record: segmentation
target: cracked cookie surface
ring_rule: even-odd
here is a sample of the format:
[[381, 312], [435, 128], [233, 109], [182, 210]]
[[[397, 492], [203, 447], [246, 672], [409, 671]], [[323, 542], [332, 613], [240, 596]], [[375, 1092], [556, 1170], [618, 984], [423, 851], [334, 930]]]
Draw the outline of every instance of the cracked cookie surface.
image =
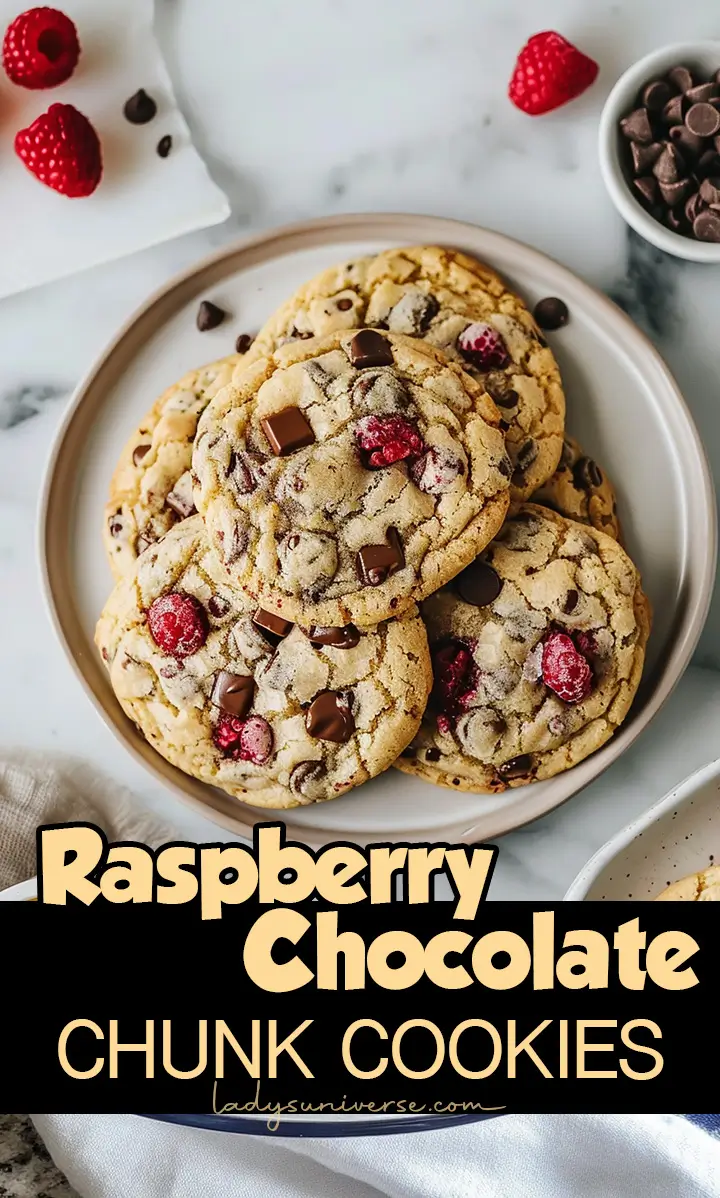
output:
[[269, 357], [257, 359], [216, 395], [200, 419], [193, 457], [195, 502], [232, 583], [290, 620], [332, 625], [372, 624], [400, 613], [453, 577], [498, 532], [508, 508], [510, 467], [498, 410], [480, 384], [437, 350], [419, 340], [371, 329], [286, 345]]
[[95, 639], [109, 670], [112, 686], [123, 708], [161, 755], [185, 772], [251, 804], [271, 808], [288, 808], [334, 798], [386, 769], [417, 731], [432, 681], [426, 633], [416, 609], [364, 632], [351, 628], [302, 628], [268, 618], [249, 597], [231, 590], [198, 515], [176, 526], [137, 560], [134, 571], [118, 583], [98, 622]]
[[139, 552], [156, 541], [178, 521], [190, 515], [194, 509], [190, 472], [193, 444], [200, 414], [216, 390], [229, 380], [234, 369], [241, 363], [243, 355], [234, 354], [198, 369], [190, 371], [160, 396], [126, 444], [110, 483], [109, 498], [104, 515], [103, 542], [114, 577], [118, 579], [132, 571]]
[[274, 352], [286, 342], [369, 325], [424, 339], [464, 366], [492, 395], [506, 424], [508, 450], [513, 463], [512, 498], [517, 502], [526, 499], [554, 473], [561, 454], [565, 414], [565, 401], [558, 365], [527, 306], [493, 270], [469, 256], [446, 247], [420, 246], [389, 250], [378, 255], [347, 261], [327, 270], [300, 288], [266, 323], [250, 351], [250, 358]]
[[498, 792], [550, 777], [573, 766], [604, 744], [625, 719], [641, 678], [649, 626], [649, 610], [637, 569], [617, 542], [605, 534], [530, 503], [507, 521], [499, 535], [471, 567], [421, 606], [430, 642], [435, 678], [432, 696], [419, 734], [396, 764], [402, 771], [444, 786], [477, 793]]
[[706, 869], [678, 880], [657, 895], [655, 901], [720, 901], [720, 865], [712, 865]]
[[590, 525], [622, 542], [615, 491], [606, 473], [593, 459], [586, 455], [576, 440], [566, 433], [559, 465], [554, 475], [532, 495], [532, 502], [547, 507], [572, 520]]

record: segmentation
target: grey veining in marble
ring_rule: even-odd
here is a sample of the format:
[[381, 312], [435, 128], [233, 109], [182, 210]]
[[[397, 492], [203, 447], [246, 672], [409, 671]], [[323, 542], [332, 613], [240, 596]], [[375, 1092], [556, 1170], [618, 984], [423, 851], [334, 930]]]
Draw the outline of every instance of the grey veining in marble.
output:
[[0, 1198], [81, 1198], [54, 1164], [34, 1126], [27, 1115], [0, 1114]]

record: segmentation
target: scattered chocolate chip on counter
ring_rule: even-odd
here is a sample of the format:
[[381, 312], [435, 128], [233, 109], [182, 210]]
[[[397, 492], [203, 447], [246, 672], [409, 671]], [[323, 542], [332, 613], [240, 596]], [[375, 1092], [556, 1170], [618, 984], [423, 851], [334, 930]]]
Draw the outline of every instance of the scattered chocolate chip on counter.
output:
[[[618, 123], [624, 141], [623, 160], [636, 197], [659, 222], [680, 235], [704, 241], [720, 242], [720, 70], [708, 80], [698, 79], [687, 66], [676, 66], [662, 79], [651, 80], [645, 84], [638, 99], [638, 106]], [[543, 325], [536, 308], [535, 316], [542, 328], [558, 327]]]
[[139, 89], [136, 93], [127, 100], [123, 109], [124, 116], [131, 124], [142, 125], [148, 123], [157, 115], [157, 104], [149, 94], [143, 89]]
[[236, 352], [240, 354], [246, 353], [250, 348], [254, 340], [253, 336], [245, 333], [238, 336], [235, 345]]
[[546, 297], [538, 302], [534, 309], [534, 316], [540, 328], [547, 331], [555, 330], [566, 325], [569, 319], [569, 310], [563, 300], [557, 297]]
[[171, 135], [164, 135], [159, 141], [156, 148], [156, 151], [159, 157], [164, 159], [168, 157], [172, 148], [172, 139]]
[[217, 327], [225, 320], [227, 313], [221, 308], [210, 301], [203, 300], [199, 307], [196, 320], [197, 327], [199, 331], [203, 332], [211, 330]]

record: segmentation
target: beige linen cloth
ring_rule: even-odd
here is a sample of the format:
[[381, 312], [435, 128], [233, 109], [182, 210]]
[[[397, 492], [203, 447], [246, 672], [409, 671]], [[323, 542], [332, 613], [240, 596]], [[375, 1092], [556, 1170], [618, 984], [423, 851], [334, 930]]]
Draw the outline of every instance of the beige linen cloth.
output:
[[133, 796], [110, 779], [97, 773], [81, 761], [52, 754], [4, 751], [0, 753], [0, 890], [34, 876], [36, 871], [35, 832], [38, 825], [75, 821], [91, 822], [102, 828], [112, 841], [128, 839], [156, 846], [173, 838], [173, 831], [139, 808]]

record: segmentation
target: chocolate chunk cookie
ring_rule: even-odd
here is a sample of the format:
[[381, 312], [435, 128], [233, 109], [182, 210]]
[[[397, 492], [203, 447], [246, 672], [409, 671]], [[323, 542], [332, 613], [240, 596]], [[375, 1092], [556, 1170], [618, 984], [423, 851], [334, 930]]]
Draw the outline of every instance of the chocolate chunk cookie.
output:
[[713, 865], [698, 873], [687, 876], [670, 885], [657, 896], [655, 901], [720, 901], [720, 866]]
[[438, 784], [478, 793], [497, 792], [549, 777], [574, 766], [605, 743], [625, 719], [640, 681], [649, 631], [649, 611], [637, 570], [617, 540], [536, 505], [526, 505], [506, 522], [500, 534], [479, 558], [450, 585], [423, 603], [422, 612], [429, 636], [434, 673], [433, 693], [419, 735], [397, 764], [398, 769]]
[[551, 508], [569, 519], [591, 525], [622, 542], [621, 532], [614, 489], [605, 471], [591, 458], [586, 455], [576, 441], [566, 434], [559, 466], [555, 474], [532, 496], [532, 502]]
[[114, 577], [118, 579], [132, 571], [138, 554], [150, 544], [155, 542], [179, 519], [183, 519], [194, 511], [190, 473], [193, 443], [200, 414], [215, 391], [230, 378], [233, 370], [242, 360], [242, 354], [236, 354], [190, 372], [161, 395], [126, 444], [110, 484], [110, 497], [104, 513], [103, 540]]
[[494, 271], [469, 256], [447, 248], [422, 246], [392, 250], [341, 264], [322, 273], [301, 288], [264, 326], [250, 352], [250, 357], [273, 353], [285, 342], [368, 325], [424, 339], [464, 366], [482, 385], [500, 407], [513, 466], [512, 499], [525, 500], [555, 472], [561, 454], [565, 412], [565, 401], [557, 363], [527, 306]]
[[456, 575], [499, 530], [507, 510], [512, 469], [497, 408], [481, 385], [460, 367], [425, 342], [372, 328], [284, 346], [270, 357], [257, 359], [217, 394], [200, 419], [193, 458], [196, 503], [231, 582], [286, 619], [306, 624], [366, 626], [400, 613]]
[[417, 732], [432, 681], [426, 634], [416, 609], [367, 631], [350, 628], [302, 627], [270, 618], [248, 596], [233, 591], [208, 539], [200, 516], [180, 523], [141, 555], [131, 573], [118, 583], [98, 623], [95, 640], [109, 669], [112, 686], [124, 710], [160, 754], [183, 771], [255, 806], [285, 808], [333, 799], [387, 768]]

